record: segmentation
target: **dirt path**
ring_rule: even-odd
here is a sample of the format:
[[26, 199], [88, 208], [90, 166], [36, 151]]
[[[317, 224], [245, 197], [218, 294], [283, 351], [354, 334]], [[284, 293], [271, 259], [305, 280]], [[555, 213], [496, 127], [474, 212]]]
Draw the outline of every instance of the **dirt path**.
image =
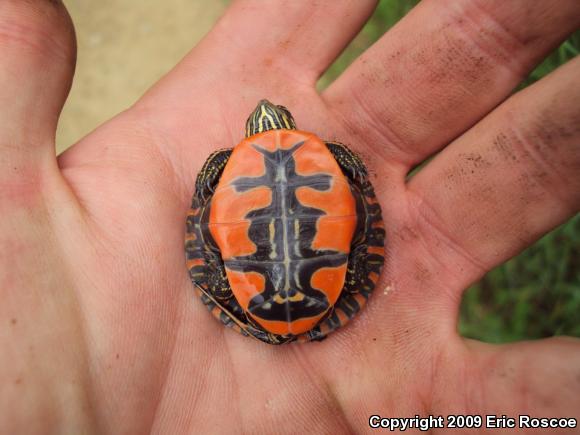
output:
[[103, 122], [129, 106], [161, 76], [169, 70], [201, 39], [225, 9], [227, 0], [163, 0], [102, 0], [98, 2], [91, 0], [64, 0], [76, 26], [78, 45], [77, 70], [72, 90], [62, 115], [57, 136], [57, 152], [61, 152]]

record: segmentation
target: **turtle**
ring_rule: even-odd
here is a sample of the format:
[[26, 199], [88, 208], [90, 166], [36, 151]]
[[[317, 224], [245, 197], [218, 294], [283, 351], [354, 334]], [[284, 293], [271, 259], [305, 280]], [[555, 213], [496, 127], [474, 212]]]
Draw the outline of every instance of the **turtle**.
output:
[[356, 153], [340, 142], [322, 140], [315, 134], [297, 129], [294, 118], [286, 107], [262, 99], [246, 121], [245, 138], [233, 148], [217, 150], [208, 157], [197, 176], [191, 207], [187, 213], [185, 242], [186, 264], [190, 277], [202, 300], [212, 314], [224, 324], [247, 336], [272, 344], [282, 344], [294, 341], [318, 341], [345, 324], [364, 306], [378, 281], [384, 261], [385, 230], [380, 207], [364, 163]]

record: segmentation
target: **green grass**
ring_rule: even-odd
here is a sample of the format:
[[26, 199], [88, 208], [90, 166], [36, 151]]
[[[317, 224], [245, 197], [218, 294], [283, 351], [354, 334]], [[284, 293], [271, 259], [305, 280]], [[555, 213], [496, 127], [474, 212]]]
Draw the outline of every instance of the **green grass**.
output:
[[[580, 216], [577, 216], [544, 237], [519, 255], [490, 272], [480, 281], [466, 291], [461, 305], [459, 331], [464, 336], [497, 343], [559, 335], [570, 335], [580, 337]], [[357, 56], [378, 39], [416, 4], [416, 0], [381, 0], [374, 14], [359, 35], [320, 80], [319, 87], [323, 89], [337, 77]], [[580, 52], [580, 32], [577, 32], [541, 63], [517, 89], [521, 89], [540, 79], [576, 55]]]
[[465, 336], [498, 343], [526, 339], [546, 337], [554, 335], [571, 335], [580, 338], [580, 215], [545, 236], [525, 251], [487, 274], [481, 281], [470, 288], [463, 297], [460, 316], [460, 332]]

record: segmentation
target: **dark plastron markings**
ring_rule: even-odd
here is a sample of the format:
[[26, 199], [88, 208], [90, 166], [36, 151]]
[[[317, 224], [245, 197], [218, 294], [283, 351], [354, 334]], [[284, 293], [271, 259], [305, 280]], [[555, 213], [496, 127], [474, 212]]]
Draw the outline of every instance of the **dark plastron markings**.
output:
[[299, 142], [289, 149], [280, 149], [270, 152], [254, 144], [254, 148], [264, 156], [265, 172], [263, 176], [238, 178], [232, 184], [238, 192], [244, 192], [257, 187], [265, 186], [272, 189], [272, 202], [266, 207], [249, 212], [245, 217], [251, 221], [248, 235], [257, 247], [256, 251], [250, 255], [226, 260], [225, 265], [227, 269], [243, 272], [257, 272], [265, 278], [265, 290], [250, 301], [248, 308], [250, 314], [261, 319], [291, 322], [299, 318], [314, 317], [326, 312], [331, 306], [324, 292], [312, 287], [311, 280], [314, 273], [324, 267], [338, 267], [345, 264], [348, 258], [347, 254], [329, 250], [316, 251], [311, 248], [316, 232], [316, 223], [319, 217], [325, 214], [322, 210], [302, 205], [296, 197], [296, 189], [304, 187], [320, 191], [327, 191], [331, 188], [332, 176], [325, 174], [303, 176], [296, 173], [294, 157], [304, 142]]
[[[253, 271], [262, 275], [266, 282], [265, 292], [255, 298], [248, 316], [234, 297], [227, 279], [220, 251], [208, 230], [211, 196], [232, 150], [222, 150], [211, 155], [198, 176], [195, 195], [187, 219], [186, 256], [191, 277], [203, 302], [217, 319], [241, 333], [272, 344], [278, 344], [295, 340], [320, 340], [332, 331], [342, 326], [363, 307], [376, 284], [384, 261], [385, 232], [380, 208], [362, 162], [345, 144], [327, 143], [327, 147], [351, 183], [350, 187], [356, 202], [357, 223], [349, 254], [332, 251], [313, 251], [312, 245], [318, 219], [325, 214], [322, 210], [304, 206], [296, 199], [296, 191], [300, 186], [322, 191], [329, 190], [334, 179], [330, 175], [320, 174], [302, 177], [295, 173], [295, 158], [302, 141], [289, 150], [267, 151], [258, 146], [254, 146], [264, 157], [264, 161], [269, 170], [269, 176], [240, 178], [233, 183], [240, 192], [265, 186], [271, 189], [272, 201], [269, 206], [251, 212], [246, 216], [251, 222], [248, 236], [258, 247], [253, 254], [226, 260], [230, 269], [245, 272]], [[343, 291], [331, 310], [325, 297], [321, 300], [317, 298], [319, 291], [310, 287], [312, 275], [322, 267], [338, 267], [345, 264], [348, 255], [348, 264]], [[327, 312], [315, 328], [299, 336], [281, 336], [263, 330], [251, 316], [286, 320], [307, 317], [309, 308], [313, 312]], [[304, 309], [305, 303], [292, 304], [292, 298], [310, 295], [311, 307]], [[286, 180], [284, 189], [274, 181], [281, 176]], [[283, 258], [292, 259], [289, 263], [284, 263]]]

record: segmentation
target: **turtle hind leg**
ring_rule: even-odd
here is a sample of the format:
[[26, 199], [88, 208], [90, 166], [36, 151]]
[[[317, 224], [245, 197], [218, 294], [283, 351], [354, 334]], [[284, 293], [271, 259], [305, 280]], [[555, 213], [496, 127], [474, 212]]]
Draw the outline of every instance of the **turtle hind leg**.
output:
[[207, 288], [196, 285], [195, 287], [202, 301], [213, 316], [226, 326], [231, 328], [241, 334], [246, 336], [249, 335], [245, 328], [243, 326], [232, 313], [227, 312], [217, 301], [208, 294]]
[[203, 256], [205, 265], [204, 276], [205, 281], [200, 283], [196, 286], [203, 302], [214, 317], [216, 318], [226, 326], [231, 328], [242, 335], [257, 339], [266, 343], [275, 345], [285, 343], [296, 339], [292, 336], [282, 336], [269, 333], [260, 328], [243, 310], [234, 296], [227, 278], [224, 264], [220, 256], [216, 253], [206, 248]]
[[367, 252], [368, 246], [362, 242], [354, 248], [351, 252], [348, 263], [344, 286], [340, 296], [335, 305], [332, 312], [316, 327], [304, 335], [301, 339], [307, 341], [319, 341], [325, 338], [331, 332], [346, 325], [366, 304], [369, 297], [376, 285], [379, 277], [380, 267], [375, 270], [375, 265], [370, 261], [372, 256]]
[[208, 157], [197, 176], [195, 185], [196, 187], [195, 197], [200, 203], [204, 203], [207, 198], [212, 194], [227, 163], [232, 152], [232, 149], [221, 149], [214, 152]]
[[293, 340], [293, 338], [282, 340], [278, 337], [263, 331], [239, 318], [244, 316], [240, 307], [234, 299], [226, 301], [219, 301], [210, 295], [206, 287], [196, 286], [196, 289], [202, 301], [213, 316], [227, 327], [232, 329], [243, 336], [250, 337], [269, 344], [281, 344]]
[[241, 308], [235, 299], [229, 285], [221, 259], [216, 258], [215, 254], [209, 250], [205, 250], [202, 255], [203, 259], [203, 273], [198, 273], [195, 277], [192, 270], [192, 279], [202, 301], [212, 315], [222, 323], [227, 326], [246, 336], [250, 335], [245, 322], [245, 316]]
[[248, 337], [253, 338], [266, 343], [276, 345], [287, 343], [295, 340], [295, 336], [281, 336], [269, 333], [254, 325], [247, 317], [239, 305], [235, 298], [219, 301], [211, 293], [206, 286], [195, 286], [198, 292], [202, 301], [213, 316], [227, 327], [231, 328], [242, 335]]
[[337, 302], [329, 316], [314, 328], [306, 333], [298, 337], [298, 341], [322, 341], [332, 332], [346, 325], [367, 303], [368, 295], [361, 292], [357, 293], [347, 293], [345, 292]]
[[361, 183], [368, 178], [368, 172], [364, 163], [360, 157], [344, 144], [337, 142], [326, 142], [327, 147], [334, 157], [343, 172], [352, 180]]

